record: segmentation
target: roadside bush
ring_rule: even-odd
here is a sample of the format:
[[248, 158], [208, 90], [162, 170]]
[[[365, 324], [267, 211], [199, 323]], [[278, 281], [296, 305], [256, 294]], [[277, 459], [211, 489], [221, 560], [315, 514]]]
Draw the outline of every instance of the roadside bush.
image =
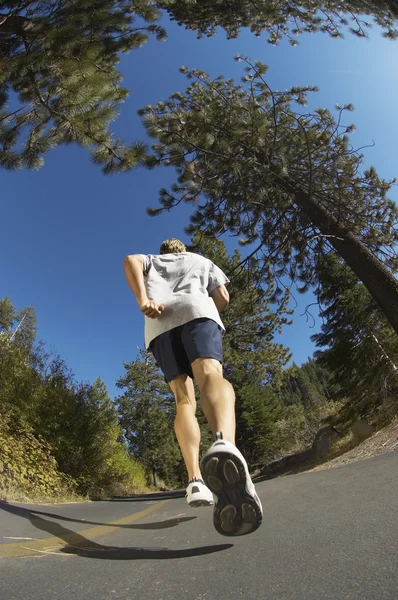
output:
[[5, 499], [10, 491], [14, 494], [20, 494], [32, 500], [45, 497], [60, 497], [72, 495], [76, 492], [76, 484], [73, 479], [59, 472], [57, 463], [52, 455], [50, 446], [43, 441], [37, 438], [28, 430], [24, 429], [11, 433], [10, 429], [9, 420], [5, 415], [0, 414], [0, 495]]

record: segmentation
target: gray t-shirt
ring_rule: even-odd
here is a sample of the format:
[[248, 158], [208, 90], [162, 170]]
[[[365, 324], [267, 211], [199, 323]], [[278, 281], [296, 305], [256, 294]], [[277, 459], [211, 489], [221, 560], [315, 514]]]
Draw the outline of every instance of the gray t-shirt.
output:
[[208, 294], [221, 285], [229, 283], [228, 279], [221, 269], [208, 259], [194, 253], [184, 252], [159, 255], [142, 255], [144, 259], [144, 279], [148, 298], [166, 306], [163, 312], [157, 319], [145, 318], [145, 344], [148, 349], [152, 340], [163, 333], [198, 318], [208, 318], [214, 320], [224, 330], [218, 311], [213, 300]]

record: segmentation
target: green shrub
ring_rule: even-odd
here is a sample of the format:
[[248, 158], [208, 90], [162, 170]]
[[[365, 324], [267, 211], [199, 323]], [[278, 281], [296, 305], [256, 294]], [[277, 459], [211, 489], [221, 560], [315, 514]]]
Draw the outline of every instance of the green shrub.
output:
[[30, 499], [37, 499], [45, 497], [56, 497], [73, 494], [76, 488], [75, 482], [69, 477], [59, 472], [57, 463], [52, 455], [50, 446], [43, 441], [37, 438], [27, 429], [21, 429], [16, 432], [10, 433], [9, 418], [0, 413], [0, 494], [5, 496], [9, 489], [23, 494]]

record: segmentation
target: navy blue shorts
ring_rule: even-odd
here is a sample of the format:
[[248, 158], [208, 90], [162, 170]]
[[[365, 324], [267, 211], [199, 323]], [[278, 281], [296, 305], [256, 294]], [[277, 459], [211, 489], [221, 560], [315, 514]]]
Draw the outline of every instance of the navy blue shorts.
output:
[[210, 358], [215, 359], [222, 363], [222, 330], [216, 322], [207, 318], [198, 318], [183, 325], [172, 329], [156, 337], [150, 344], [149, 348], [165, 377], [166, 382], [170, 382], [179, 375], [186, 374], [193, 378], [191, 364], [198, 358]]

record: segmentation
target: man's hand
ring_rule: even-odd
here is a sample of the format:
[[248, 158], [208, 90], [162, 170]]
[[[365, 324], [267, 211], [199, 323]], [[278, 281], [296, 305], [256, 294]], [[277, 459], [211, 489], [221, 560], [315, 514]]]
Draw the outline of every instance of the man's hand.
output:
[[148, 299], [147, 300], [143, 302], [140, 306], [141, 313], [142, 311], [146, 317], [154, 319], [159, 317], [164, 310], [165, 307], [162, 305], [152, 300]]

